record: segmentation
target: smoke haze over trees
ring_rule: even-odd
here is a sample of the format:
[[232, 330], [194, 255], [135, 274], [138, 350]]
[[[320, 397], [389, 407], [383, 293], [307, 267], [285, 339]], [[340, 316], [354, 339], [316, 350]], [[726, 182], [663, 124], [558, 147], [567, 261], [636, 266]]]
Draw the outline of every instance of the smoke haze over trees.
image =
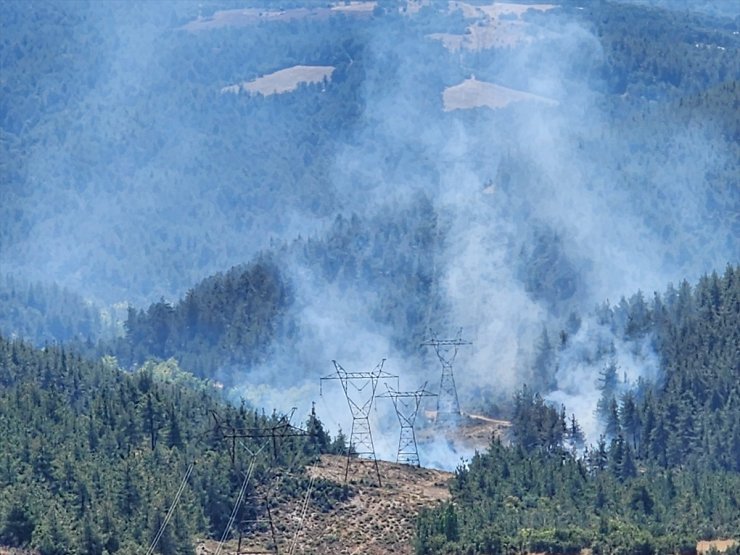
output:
[[[2, 332], [38, 342], [74, 340], [86, 354], [114, 354], [126, 367], [173, 356], [189, 371], [232, 384], [252, 402], [306, 406], [331, 358], [361, 368], [386, 357], [413, 385], [437, 377], [437, 364], [417, 348], [430, 327], [442, 332], [462, 326], [474, 345], [462, 358], [458, 387], [465, 404], [489, 409], [507, 402], [524, 382], [576, 415], [592, 441], [607, 423], [592, 414], [602, 396], [598, 378], [609, 364], [618, 370], [618, 394], [642, 381], [661, 381], [665, 366], [662, 345], [651, 325], [665, 284], [694, 280], [740, 259], [737, 80], [740, 70], [737, 16], [725, 9], [674, 10], [664, 2], [564, 2], [551, 9], [492, 15], [481, 8], [431, 4], [415, 11], [397, 2], [383, 2], [371, 11], [230, 20], [226, 10], [245, 7], [232, 2], [46, 3], [7, 2], [3, 11], [0, 181], [0, 267], [4, 275]], [[335, 67], [330, 79], [276, 95], [223, 93], [223, 89], [294, 65]], [[521, 94], [501, 108], [447, 109], [445, 89], [481, 81]], [[486, 49], [481, 29], [493, 26], [508, 42]], [[326, 8], [321, 2], [300, 2], [301, 9]], [[198, 28], [204, 20], [226, 23]]]
[[[456, 470], [451, 501], [421, 515], [417, 552], [508, 552], [690, 553], [697, 539], [736, 535], [740, 527], [740, 334], [740, 10], [737, 3], [681, 0], [563, 1], [555, 5], [380, 1], [373, 5], [314, 1], [174, 1], [7, 0], [0, 11], [0, 418], [0, 545], [35, 548], [42, 553], [134, 553], [153, 538], [184, 470], [198, 453], [198, 465], [160, 553], [192, 553], [194, 537], [218, 537], [245, 470], [227, 465], [228, 447], [212, 434], [212, 410], [233, 426], [266, 429], [293, 406], [306, 415], [334, 358], [350, 370], [367, 370], [384, 358], [406, 389], [439, 382], [438, 360], [418, 347], [433, 329], [444, 337], [460, 328], [471, 343], [456, 359], [456, 381], [462, 407], [513, 421], [511, 435], [482, 453], [460, 453], [436, 438], [434, 464]], [[320, 452], [343, 451], [348, 415], [329, 412], [345, 403], [338, 390], [325, 392], [326, 427], [311, 413], [309, 442], [288, 442], [278, 464], [304, 466]], [[244, 85], [264, 76], [285, 80], [293, 66], [323, 71], [313, 83], [285, 83], [281, 94], [251, 93]], [[394, 456], [397, 423], [389, 405], [380, 404], [372, 425], [389, 433], [376, 434], [379, 455]], [[346, 499], [348, 491], [327, 483], [317, 485], [320, 506]], [[285, 484], [284, 496], [305, 486], [303, 477]], [[256, 481], [264, 480], [269, 459], [259, 458]]]

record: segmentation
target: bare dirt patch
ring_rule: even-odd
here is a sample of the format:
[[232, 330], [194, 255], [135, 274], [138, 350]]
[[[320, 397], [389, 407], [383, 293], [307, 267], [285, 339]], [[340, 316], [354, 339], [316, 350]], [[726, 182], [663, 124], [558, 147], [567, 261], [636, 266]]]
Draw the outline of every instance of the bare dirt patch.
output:
[[443, 93], [444, 111], [482, 107], [487, 107], [493, 109], [500, 109], [516, 102], [531, 101], [557, 107], [558, 102], [549, 98], [487, 82], [479, 81], [473, 77], [455, 86], [448, 87]]
[[[300, 529], [301, 499], [296, 499], [273, 508], [272, 515], [277, 531], [279, 552], [289, 553], [295, 536], [296, 553], [333, 555], [359, 553], [372, 555], [399, 554], [412, 554], [416, 517], [423, 507], [433, 506], [449, 498], [448, 483], [452, 475], [443, 471], [412, 467], [379, 460], [382, 485], [378, 487], [374, 464], [369, 461], [352, 459], [348, 484], [352, 494], [350, 498], [334, 506], [331, 510], [324, 512], [310, 502], [304, 523]], [[341, 483], [344, 481], [346, 458], [342, 456], [323, 455], [318, 464], [307, 468], [309, 476]], [[268, 551], [270, 536], [260, 533], [242, 541], [242, 554]], [[197, 555], [208, 555], [216, 552], [218, 542], [202, 541], [197, 546]], [[232, 555], [236, 554], [237, 542], [232, 540], [221, 553]]]
[[733, 539], [717, 539], [719, 540], [699, 541], [696, 547], [697, 553], [701, 555], [709, 552], [711, 548], [715, 548], [718, 552], [723, 552], [732, 547], [738, 544], [738, 541]]
[[336, 67], [330, 66], [308, 66], [299, 65], [283, 69], [267, 75], [262, 76], [252, 81], [234, 84], [222, 88], [221, 93], [230, 93], [237, 94], [243, 92], [253, 94], [261, 94], [265, 96], [293, 91], [302, 83], [309, 84], [322, 83], [325, 79], [329, 81]]
[[505, 420], [496, 419], [485, 415], [467, 413], [463, 412], [457, 425], [448, 427], [434, 425], [436, 411], [425, 411], [424, 415], [429, 423], [418, 428], [416, 434], [419, 445], [420, 454], [423, 454], [426, 444], [431, 443], [447, 442], [451, 447], [451, 451], [461, 453], [472, 453], [476, 451], [483, 452], [489, 447], [493, 438], [505, 438], [511, 423]]

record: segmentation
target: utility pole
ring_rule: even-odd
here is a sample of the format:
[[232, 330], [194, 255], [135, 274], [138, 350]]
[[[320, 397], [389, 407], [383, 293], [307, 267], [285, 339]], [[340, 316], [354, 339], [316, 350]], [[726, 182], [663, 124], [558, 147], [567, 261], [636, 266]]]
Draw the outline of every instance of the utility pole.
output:
[[420, 467], [420, 462], [414, 428], [416, 417], [420, 406], [421, 400], [425, 397], [437, 396], [437, 394], [426, 391], [426, 382], [421, 388], [415, 391], [396, 391], [386, 384], [387, 392], [378, 396], [392, 399], [401, 428], [396, 462]]
[[[216, 412], [212, 410], [212, 415], [216, 423], [216, 430], [221, 432], [223, 439], [229, 441], [232, 466], [235, 466], [235, 449], [237, 440], [246, 439], [261, 439], [265, 441], [269, 440], [272, 448], [272, 465], [268, 468], [266, 482], [274, 482], [278, 469], [278, 459], [280, 440], [293, 437], [307, 437], [309, 433], [289, 423], [295, 411], [295, 407], [289, 415], [283, 415], [277, 418], [277, 422], [273, 426], [258, 428], [237, 428], [230, 426], [226, 427]], [[241, 520], [241, 525], [249, 525], [252, 529], [260, 527], [269, 529], [272, 540], [272, 550], [261, 552], [279, 554], [277, 535], [270, 508], [270, 490], [276, 486], [277, 481], [267, 488], [263, 494], [255, 493], [245, 498], [246, 490], [245, 484], [233, 512], [235, 516], [240, 504], [247, 505], [254, 509], [254, 518]], [[265, 446], [264, 441], [262, 446], [256, 453], [244, 446], [250, 453], [252, 460], [246, 479], [253, 471], [257, 456]], [[237, 552], [241, 553], [241, 548], [243, 532], [240, 525]], [[222, 539], [220, 548], [228, 535], [228, 527]], [[266, 517], [260, 517], [260, 513], [264, 513]], [[246, 499], [252, 501], [247, 504]]]
[[350, 463], [352, 455], [368, 458], [373, 461], [375, 468], [379, 486], [382, 486], [377, 458], [375, 452], [369, 420], [370, 411], [372, 407], [378, 382], [381, 378], [398, 380], [398, 376], [390, 374], [383, 370], [385, 358], [370, 372], [348, 372], [338, 363], [334, 359], [335, 374], [331, 374], [320, 379], [322, 389], [324, 380], [339, 380], [343, 388], [353, 420], [347, 452], [347, 459], [345, 471], [345, 485], [347, 482]]
[[472, 345], [471, 342], [461, 339], [462, 328], [460, 328], [455, 339], [438, 339], [435, 333], [431, 331], [431, 338], [422, 342], [420, 346], [429, 346], [433, 347], [442, 366], [439, 394], [437, 404], [436, 424], [441, 425], [449, 425], [458, 422], [461, 414], [453, 371], [453, 364], [460, 346]]

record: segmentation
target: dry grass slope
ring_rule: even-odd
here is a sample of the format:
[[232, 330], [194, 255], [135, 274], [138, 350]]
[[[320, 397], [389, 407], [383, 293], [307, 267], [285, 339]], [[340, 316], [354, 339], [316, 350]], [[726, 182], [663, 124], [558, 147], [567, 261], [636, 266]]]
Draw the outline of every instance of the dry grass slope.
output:
[[[413, 540], [415, 532], [415, 519], [422, 507], [431, 506], [449, 498], [448, 482], [452, 474], [443, 471], [411, 467], [379, 460], [382, 485], [378, 488], [374, 465], [370, 461], [353, 460], [350, 469], [349, 487], [354, 495], [325, 513], [309, 503], [304, 525], [297, 537], [295, 553], [308, 554], [343, 555], [356, 554], [379, 555], [393, 553], [401, 555], [413, 553]], [[280, 553], [289, 553], [294, 536], [299, 527], [301, 499], [296, 499], [275, 508], [271, 515], [276, 526]], [[308, 475], [341, 483], [344, 481], [346, 458], [341, 456], [323, 455], [319, 464], [308, 468]], [[262, 533], [243, 541], [241, 554], [266, 552], [269, 546], [269, 535]], [[217, 542], [204, 541], [198, 544], [197, 555], [208, 555], [216, 552]], [[236, 555], [237, 545], [232, 540], [221, 553]]]
[[223, 87], [220, 92], [237, 94], [241, 92], [264, 95], [281, 94], [295, 90], [301, 83], [312, 84], [319, 83], [330, 79], [336, 67], [330, 66], [313, 66], [298, 65], [287, 68], [262, 76], [252, 81], [239, 83]]
[[478, 80], [473, 77], [457, 85], [449, 87], [443, 91], [444, 110], [449, 111], [461, 109], [469, 109], [479, 107], [487, 107], [493, 109], [503, 108], [514, 102], [533, 101], [557, 107], [558, 102], [552, 99], [537, 95]]

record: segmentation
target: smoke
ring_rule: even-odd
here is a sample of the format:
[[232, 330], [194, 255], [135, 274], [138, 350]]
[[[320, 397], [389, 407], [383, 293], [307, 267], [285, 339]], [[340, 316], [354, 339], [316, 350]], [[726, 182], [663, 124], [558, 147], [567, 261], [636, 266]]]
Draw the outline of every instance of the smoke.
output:
[[582, 321], [577, 333], [568, 339], [568, 346], [559, 353], [557, 370], [554, 375], [556, 384], [555, 390], [546, 396], [549, 401], [566, 407], [569, 412], [575, 414], [584, 434], [587, 444], [595, 444], [603, 430], [603, 424], [596, 412], [597, 404], [602, 396], [602, 384], [600, 380], [608, 364], [616, 363], [619, 386], [614, 393], [617, 397], [628, 390], [636, 387], [640, 382], [657, 383], [661, 377], [660, 361], [651, 344], [651, 337], [647, 335], [630, 341], [624, 340], [607, 325], [598, 323], [593, 317]]
[[[3, 262], [34, 277], [42, 275], [113, 300], [177, 295], [208, 273], [245, 261], [261, 249], [296, 240], [280, 251], [280, 265], [296, 297], [286, 319], [290, 321], [262, 364], [245, 370], [233, 394], [257, 406], [308, 415], [313, 400], [332, 431], [349, 434], [352, 423], [344, 394], [336, 381], [317, 398], [320, 377], [333, 374], [332, 359], [351, 371], [369, 371], [382, 359], [403, 390], [439, 386], [439, 361], [417, 345], [432, 326], [442, 338], [461, 328], [472, 346], [461, 348], [453, 368], [463, 410], [499, 403], [526, 382], [538, 386], [533, 368], [540, 331], [562, 329], [568, 316], [641, 289], [649, 292], [725, 265], [740, 255], [733, 222], [739, 205], [737, 190], [715, 192], [707, 180], [734, 164], [719, 130], [710, 121], [686, 125], [644, 99], [611, 95], [600, 76], [608, 55], [578, 9], [558, 8], [516, 16], [521, 39], [513, 45], [476, 51], [450, 49], [429, 35], [439, 32], [463, 35], [470, 25], [485, 25], [485, 19], [447, 13], [437, 2], [412, 15], [364, 20], [362, 33], [347, 18], [329, 23], [348, 27], [341, 43], [311, 47], [310, 59], [298, 59], [306, 32], [281, 34], [259, 28], [215, 30], [204, 36], [177, 31], [190, 4], [169, 4], [139, 13], [126, 10], [85, 14], [98, 30], [99, 71], [90, 73], [86, 94], [69, 107], [72, 114], [96, 114], [99, 119], [59, 122], [58, 141], [35, 143], [28, 158], [28, 206], [43, 206], [24, 240], [2, 252]], [[594, 347], [608, 342], [628, 383], [659, 378], [659, 362], [647, 339], [630, 341], [586, 316], [559, 356], [552, 401], [567, 405], [592, 438], [599, 432], [594, 413], [602, 361]], [[221, 87], [277, 64], [273, 50], [300, 63], [340, 64], [325, 92], [308, 88], [267, 100], [219, 94]], [[334, 216], [358, 214], [370, 239], [359, 268], [334, 277], [298, 251], [310, 241], [330, 241]], [[498, 108], [445, 109], [443, 92], [473, 79], [499, 85]], [[395, 459], [398, 424], [390, 401], [378, 399], [370, 416], [377, 450], [383, 458]], [[449, 469], [470, 453], [442, 440], [426, 443], [421, 457]], [[352, 118], [330, 132], [314, 130], [317, 121], [335, 116], [335, 110]], [[271, 59], [245, 64], [281, 37], [295, 46], [271, 49]], [[312, 52], [342, 51], [336, 60]], [[330, 160], [328, 167], [310, 162], [319, 155]], [[182, 89], [169, 93], [173, 72]], [[268, 169], [257, 163], [263, 157], [275, 161]], [[405, 223], [414, 233], [392, 233]], [[63, 136], [84, 136], [74, 143]]]
[[[669, 121], [651, 138], [645, 129], [631, 129], [619, 122], [601, 92], [606, 88], [596, 76], [604, 57], [599, 39], [564, 10], [554, 10], [527, 23], [530, 40], [518, 48], [478, 53], [477, 77], [544, 97], [555, 102], [520, 101], [500, 110], [442, 112], [442, 88], [469, 76], [452, 72], [434, 76], [435, 90], [422, 85], [434, 58], [449, 56], [436, 41], [377, 28], [370, 44], [362, 126], [336, 156], [333, 184], [345, 213], [382, 213], [410, 203], [417, 193], [429, 198], [439, 219], [441, 246], [434, 271], [445, 311], [428, 319], [443, 336], [461, 327], [474, 346], [462, 349], [455, 365], [457, 386], [463, 408], [508, 398], [522, 383], [532, 382], [536, 342], [543, 328], [561, 328], [569, 314], [587, 312], [607, 298], [660, 289], [673, 280], [696, 277], [738, 255], [727, 220], [714, 220], [705, 203], [702, 176], [726, 164], [726, 154]], [[439, 367], [427, 356], [398, 352], [390, 339], [399, 331], [380, 325], [371, 317], [378, 293], [321, 283], [304, 275], [297, 282], [308, 284], [299, 313], [301, 334], [290, 357], [316, 351], [316, 360], [343, 359], [360, 368], [384, 356], [412, 390], [428, 379], [437, 388]], [[659, 360], [647, 337], [629, 341], [588, 316], [559, 355], [554, 389], [547, 397], [575, 414], [591, 442], [598, 436], [600, 425], [594, 412], [600, 393], [598, 382], [605, 360], [594, 350], [608, 342], [619, 368], [623, 391], [641, 380], [659, 380]], [[441, 440], [423, 445], [427, 456], [442, 468], [454, 468], [461, 454]], [[378, 437], [392, 437], [393, 421], [388, 410], [376, 419]], [[632, 156], [637, 141], [663, 160], [657, 165]], [[395, 72], [375, 82], [374, 64], [390, 64]], [[703, 128], [713, 144], [720, 144], [716, 130]], [[393, 442], [378, 449], [386, 457], [393, 454]], [[462, 53], [463, 64], [475, 56]]]

